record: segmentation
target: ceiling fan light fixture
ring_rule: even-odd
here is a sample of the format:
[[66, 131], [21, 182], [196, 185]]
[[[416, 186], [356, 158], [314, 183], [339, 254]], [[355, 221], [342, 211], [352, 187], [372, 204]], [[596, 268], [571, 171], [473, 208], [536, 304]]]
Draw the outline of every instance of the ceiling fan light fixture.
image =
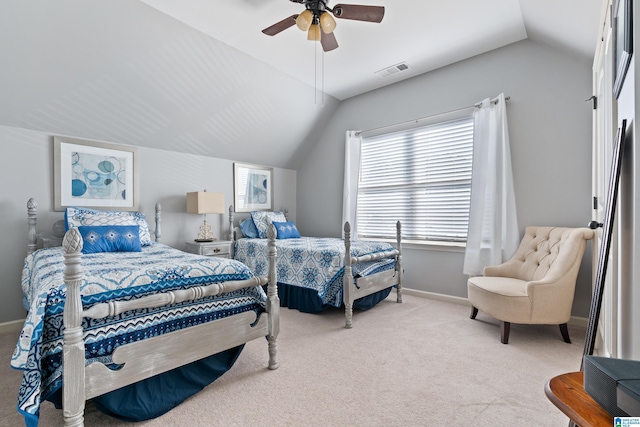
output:
[[262, 30], [265, 35], [273, 36], [295, 25], [303, 31], [307, 32], [307, 40], [320, 41], [323, 52], [328, 52], [337, 48], [338, 44], [335, 36], [336, 18], [378, 23], [382, 21], [385, 11], [384, 6], [374, 6], [351, 4], [338, 4], [331, 8], [327, 6], [330, 0], [290, 0], [291, 2], [303, 4], [306, 9], [299, 14], [294, 14]]
[[299, 29], [303, 31], [308, 31], [311, 26], [313, 22], [313, 18], [314, 18], [313, 14], [309, 9], [305, 9], [302, 13], [300, 13], [296, 19], [296, 24]]
[[314, 24], [309, 27], [307, 40], [314, 41], [320, 41], [321, 39], [320, 27], [318, 24]]
[[319, 19], [322, 30], [325, 34], [329, 34], [333, 32], [336, 27], [336, 22], [334, 18], [332, 17], [330, 13], [326, 12], [325, 12], [321, 14]]

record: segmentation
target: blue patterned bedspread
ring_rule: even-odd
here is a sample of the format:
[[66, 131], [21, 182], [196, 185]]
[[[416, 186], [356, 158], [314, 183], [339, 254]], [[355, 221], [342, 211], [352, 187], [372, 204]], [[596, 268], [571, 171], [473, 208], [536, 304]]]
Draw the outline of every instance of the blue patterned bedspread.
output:
[[[342, 279], [344, 272], [344, 262], [345, 252], [344, 241], [339, 238], [302, 237], [298, 238], [276, 240], [277, 254], [277, 259], [276, 263], [278, 282], [290, 285], [315, 289], [324, 304], [336, 307], [341, 307], [343, 295]], [[235, 258], [248, 266], [257, 275], [265, 275], [268, 270], [268, 256], [267, 247], [268, 239], [244, 238], [236, 240], [235, 251]], [[368, 275], [395, 268], [395, 258], [387, 258], [380, 260], [353, 264], [353, 277]], [[363, 240], [353, 240], [351, 244], [351, 256], [361, 256], [366, 254], [382, 252], [393, 249], [389, 243]]]
[[[63, 249], [59, 247], [39, 250], [26, 257], [22, 275], [22, 287], [27, 318], [12, 358], [11, 366], [24, 371], [18, 402], [18, 410], [24, 414], [28, 425], [37, 425], [40, 402], [61, 387], [62, 379], [62, 348], [63, 310], [66, 289], [63, 280]], [[123, 252], [88, 254], [81, 256], [85, 280], [81, 287], [82, 300], [85, 310], [95, 304], [109, 300], [128, 300], [167, 290], [181, 289], [232, 280], [250, 279], [254, 275], [248, 267], [235, 260], [201, 256], [186, 253], [159, 243], [153, 243], [138, 252]], [[121, 345], [170, 332], [250, 310], [264, 312], [266, 297], [261, 287], [252, 287], [212, 297], [152, 309], [136, 310], [99, 320], [83, 318], [83, 323], [87, 364], [97, 360], [108, 364], [114, 349]]]

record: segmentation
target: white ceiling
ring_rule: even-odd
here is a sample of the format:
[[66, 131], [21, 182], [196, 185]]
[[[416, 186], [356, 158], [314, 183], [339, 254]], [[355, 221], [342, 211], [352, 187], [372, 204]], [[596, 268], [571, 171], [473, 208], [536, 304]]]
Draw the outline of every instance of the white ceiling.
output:
[[[375, 23], [338, 19], [335, 34], [340, 47], [324, 54], [324, 91], [340, 100], [408, 78], [527, 38], [556, 47], [572, 55], [590, 60], [594, 54], [603, 0], [451, 0], [447, 1], [421, 0], [356, 0], [356, 4], [385, 6], [385, 16], [381, 23]], [[306, 35], [294, 26], [272, 37], [264, 35], [261, 30], [293, 14], [299, 13], [305, 8], [300, 4], [285, 0], [140, 0], [145, 3], [222, 42], [282, 71], [313, 87], [323, 86], [321, 80], [315, 78], [316, 60], [321, 61], [322, 56], [319, 44], [307, 41]], [[378, 77], [375, 72], [405, 61], [409, 66], [408, 70], [385, 77]], [[331, 1], [329, 7], [338, 3]]]
[[[603, 0], [357, 0], [357, 4], [384, 5], [386, 12], [381, 24], [337, 19], [336, 35], [340, 48], [324, 54], [324, 105], [318, 109], [318, 92], [314, 84], [316, 45], [294, 26], [273, 37], [264, 35], [261, 30], [302, 10], [302, 5], [285, 0], [34, 0], [12, 1], [0, 1], [0, 57], [3, 77], [0, 81], [0, 125], [41, 131], [51, 135], [65, 135], [294, 169], [299, 166], [343, 100], [526, 38], [551, 46], [590, 64], [594, 55]], [[404, 61], [410, 69], [381, 79], [374, 72]]]

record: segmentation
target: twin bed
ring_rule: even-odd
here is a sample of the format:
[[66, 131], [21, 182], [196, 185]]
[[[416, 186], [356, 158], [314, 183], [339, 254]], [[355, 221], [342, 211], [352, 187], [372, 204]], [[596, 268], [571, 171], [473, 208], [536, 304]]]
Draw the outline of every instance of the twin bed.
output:
[[[98, 408], [121, 419], [136, 421], [161, 415], [220, 376], [232, 366], [246, 342], [259, 338], [267, 337], [270, 369], [277, 369], [277, 338], [279, 330], [279, 305], [274, 264], [276, 255], [274, 230], [270, 230], [269, 267], [264, 276], [256, 276], [239, 261], [188, 254], [151, 240], [144, 214], [128, 212], [117, 213], [78, 208], [66, 212], [67, 231], [62, 246], [36, 250], [38, 237], [36, 233], [37, 205], [32, 198], [28, 203], [29, 240], [22, 281], [25, 308], [28, 315], [11, 362], [13, 367], [24, 371], [17, 409], [24, 415], [27, 426], [37, 426], [40, 402], [47, 398], [62, 407], [65, 426], [82, 426], [85, 401], [92, 398]], [[92, 254], [90, 248], [106, 241], [99, 236], [105, 236], [107, 245], [122, 245], [113, 252], [101, 250]], [[159, 224], [160, 208], [156, 206], [156, 220]], [[164, 389], [162, 394], [153, 391]]]
[[[102, 411], [124, 420], [137, 421], [159, 416], [209, 384], [231, 368], [246, 342], [263, 337], [267, 338], [269, 369], [277, 369], [277, 338], [279, 331], [279, 309], [280, 305], [306, 312], [319, 312], [329, 306], [339, 307], [344, 303], [346, 328], [352, 327], [352, 307], [366, 309], [386, 298], [392, 287], [397, 287], [397, 302], [402, 302], [402, 267], [400, 245], [400, 223], [397, 224], [397, 248], [383, 242], [351, 241], [349, 224], [345, 223], [345, 240], [288, 236], [296, 226], [290, 222], [284, 230], [277, 212], [252, 213], [260, 230], [256, 238], [238, 238], [235, 242], [235, 260], [189, 254], [160, 243], [160, 205], [156, 206], [155, 242], [152, 238], [143, 213], [137, 212], [96, 211], [82, 208], [66, 208], [64, 241], [36, 234], [37, 203], [31, 198], [28, 202], [28, 252], [23, 269], [22, 286], [27, 317], [11, 362], [13, 367], [24, 371], [18, 405], [28, 427], [37, 426], [40, 402], [47, 399], [63, 409], [64, 426], [82, 426], [85, 402], [90, 399]], [[230, 230], [234, 237], [233, 212], [230, 207]]]
[[353, 321], [353, 307], [363, 310], [371, 308], [388, 296], [392, 288], [396, 286], [398, 303], [402, 302], [401, 222], [396, 223], [396, 248], [386, 242], [351, 239], [350, 226], [348, 222], [344, 224], [344, 239], [300, 236], [294, 223], [289, 220], [284, 212], [251, 211], [250, 217], [241, 221], [238, 227], [234, 227], [234, 216], [233, 207], [229, 207], [230, 236], [234, 243], [234, 258], [248, 266], [256, 274], [262, 274], [268, 266], [265, 249], [267, 245], [266, 232], [268, 225], [272, 224], [276, 227], [278, 257], [276, 263], [279, 298], [282, 306], [309, 313], [318, 313], [329, 307], [345, 307], [345, 328], [351, 328]]

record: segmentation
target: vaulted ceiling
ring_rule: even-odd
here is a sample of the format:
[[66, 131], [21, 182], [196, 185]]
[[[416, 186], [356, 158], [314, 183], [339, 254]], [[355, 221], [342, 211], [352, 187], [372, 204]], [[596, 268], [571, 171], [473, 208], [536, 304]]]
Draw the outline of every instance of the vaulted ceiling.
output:
[[[360, 0], [356, 3], [385, 6], [385, 16], [380, 24], [338, 19], [335, 32], [340, 48], [325, 54], [294, 26], [271, 38], [260, 31], [281, 19], [304, 10], [301, 4], [285, 0], [55, 0], [25, 0], [0, 2], [0, 55], [2, 62], [0, 125], [19, 127], [56, 134], [142, 146], [295, 169], [341, 100], [528, 38], [590, 63], [595, 49], [603, 0], [460, 0], [444, 1], [404, 0]], [[409, 69], [381, 77], [376, 72], [404, 62]]]

